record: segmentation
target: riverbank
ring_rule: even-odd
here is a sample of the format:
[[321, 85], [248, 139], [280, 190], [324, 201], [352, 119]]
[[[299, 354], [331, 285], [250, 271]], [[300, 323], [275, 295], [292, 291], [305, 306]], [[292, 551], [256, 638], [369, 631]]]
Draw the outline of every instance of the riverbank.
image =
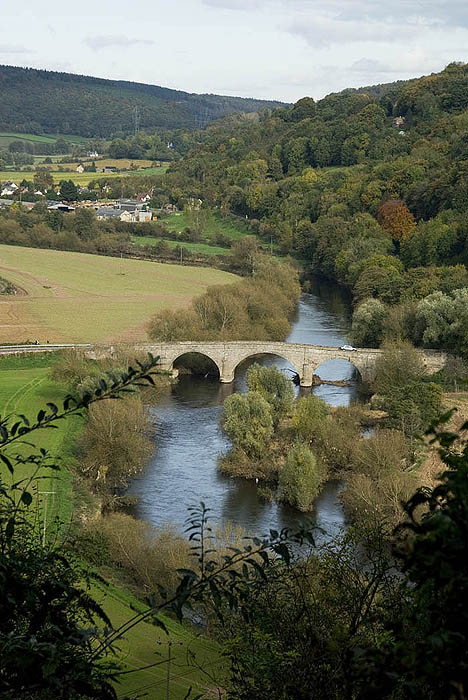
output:
[[[181, 700], [186, 697], [190, 687], [202, 692], [207, 690], [203, 668], [221, 677], [222, 659], [218, 644], [206, 638], [201, 638], [188, 627], [163, 616], [169, 635], [154, 626], [143, 623], [132, 629], [120, 643], [117, 658], [124, 672], [117, 686], [118, 693], [127, 695], [143, 691], [151, 693], [165, 684], [167, 672], [167, 644], [174, 642], [174, 669], [171, 681], [171, 697]], [[37, 500], [37, 507], [32, 507], [31, 512], [37, 518], [40, 541], [46, 546], [56, 547], [58, 542], [82, 560], [85, 570], [89, 569], [90, 551], [79, 545], [80, 517], [85, 512], [90, 515], [90, 494], [77, 482], [78, 464], [76, 449], [85, 425], [84, 418], [75, 417], [60, 422], [57, 428], [38, 431], [34, 437], [34, 443], [60, 458], [60, 469], [47, 475], [41, 480]], [[66, 384], [51, 379], [51, 368], [54, 358], [49, 353], [41, 354], [0, 357], [0, 416], [22, 413], [33, 420], [47, 402], [60, 403], [68, 392]], [[95, 582], [89, 592], [100, 603], [115, 628], [134, 616], [136, 610], [146, 610], [141, 589], [138, 596], [136, 588], [122, 570], [112, 567], [108, 558], [102, 556], [92, 567], [103, 579], [102, 583]], [[29, 468], [15, 470], [15, 480], [29, 476]], [[11, 477], [5, 465], [1, 463], [0, 472], [3, 479], [8, 483]], [[162, 656], [156, 656], [159, 648]], [[192, 652], [196, 657], [190, 661]]]

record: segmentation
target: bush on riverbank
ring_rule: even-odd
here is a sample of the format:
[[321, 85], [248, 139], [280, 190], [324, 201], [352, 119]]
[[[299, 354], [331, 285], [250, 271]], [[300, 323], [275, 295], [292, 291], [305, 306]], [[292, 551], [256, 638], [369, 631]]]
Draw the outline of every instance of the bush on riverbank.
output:
[[256, 260], [254, 275], [235, 284], [213, 286], [203, 295], [194, 300], [190, 310], [167, 311], [161, 312], [154, 316], [148, 327], [149, 338], [158, 341], [214, 340], [284, 340], [290, 329], [289, 318], [296, 306], [300, 293], [300, 288], [296, 269], [286, 262], [260, 257]]
[[84, 524], [77, 534], [75, 542], [78, 549], [92, 563], [98, 566], [106, 565], [116, 567], [126, 582], [131, 584], [141, 594], [155, 593], [158, 584], [170, 591], [175, 589], [178, 580], [177, 569], [189, 568], [193, 565], [188, 541], [177, 533], [172, 526], [166, 525], [157, 528], [150, 523], [136, 519], [124, 513], [111, 513], [101, 518]]
[[319, 492], [322, 483], [326, 477], [324, 470], [320, 466], [314, 453], [305, 444], [298, 444], [288, 454], [285, 465], [280, 472], [278, 485], [279, 489], [279, 498], [301, 511], [311, 511], [315, 500]]
[[292, 382], [283, 372], [279, 371], [274, 367], [267, 367], [254, 363], [248, 370], [246, 376], [246, 380], [249, 393], [257, 392], [269, 404], [274, 428], [276, 428], [281, 420], [291, 413], [294, 401], [294, 390]]
[[153, 441], [149, 439], [150, 431], [149, 419], [139, 397], [128, 397], [120, 401], [114, 401], [93, 405], [90, 409], [88, 419], [78, 444], [78, 448], [81, 455], [78, 468], [80, 474], [86, 478], [94, 491], [102, 497], [104, 509], [111, 508], [118, 498], [117, 492], [126, 488], [130, 479], [140, 471], [155, 449]]
[[418, 486], [418, 476], [415, 465], [412, 460], [411, 446], [401, 431], [378, 429], [371, 437], [356, 442], [346, 478], [347, 486], [341, 497], [346, 510], [353, 521], [363, 525], [370, 523], [384, 525], [389, 534], [403, 516], [401, 505]]

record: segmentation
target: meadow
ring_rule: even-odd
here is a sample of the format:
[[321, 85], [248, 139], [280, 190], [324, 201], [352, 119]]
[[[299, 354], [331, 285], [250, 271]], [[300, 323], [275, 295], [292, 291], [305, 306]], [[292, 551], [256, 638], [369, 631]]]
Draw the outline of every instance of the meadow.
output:
[[[220, 233], [232, 239], [237, 239], [249, 233], [247, 229], [240, 220], [236, 221], [233, 217], [224, 217], [218, 212], [213, 212], [208, 221], [202, 235], [205, 237], [211, 237], [216, 233]], [[162, 220], [170, 231], [182, 232], [185, 228], [191, 226], [184, 212], [179, 212], [169, 216], [169, 217]]]
[[[126, 170], [123, 172], [100, 173], [87, 172], [79, 173], [75, 171], [78, 164], [73, 164], [73, 169], [59, 172], [56, 168], [59, 164], [55, 163], [53, 166], [49, 166], [55, 185], [64, 180], [72, 180], [76, 185], [87, 186], [90, 182], [94, 180], [119, 178], [123, 176], [129, 176], [136, 175], [140, 176], [151, 175], [163, 175], [166, 171], [168, 167], [167, 165], [159, 167], [141, 167], [136, 170]], [[11, 170], [0, 171], [0, 183], [11, 180], [18, 184], [24, 179], [30, 181], [34, 180], [35, 171], [32, 169], [27, 170], [15, 171]]]
[[[49, 402], [58, 402], [65, 397], [67, 391], [49, 378], [50, 367], [52, 360], [50, 354], [34, 355], [24, 356], [0, 356], [0, 415], [24, 414], [31, 419]], [[60, 455], [62, 468], [60, 472], [50, 472], [42, 482], [40, 488], [42, 492], [51, 492], [40, 497], [40, 525], [42, 530], [43, 524], [45, 499], [47, 503], [47, 520], [50, 525], [56, 516], [64, 523], [69, 523], [72, 510], [71, 485], [71, 476], [66, 466], [73, 460], [71, 449], [74, 439], [80, 429], [79, 418], [59, 423], [57, 429], [47, 429], [36, 432], [33, 441], [36, 446], [46, 449], [53, 455]], [[24, 478], [30, 474], [30, 467], [16, 469], [15, 479]], [[1, 467], [2, 478], [11, 478], [5, 467]]]
[[73, 144], [78, 144], [82, 145], [87, 143], [89, 141], [85, 137], [70, 135], [59, 134], [53, 135], [42, 135], [22, 133], [6, 132], [0, 132], [0, 148], [6, 148], [13, 141], [21, 141], [41, 143], [54, 143], [59, 138]]
[[231, 249], [206, 243], [195, 243], [162, 238], [156, 238], [148, 236], [132, 236], [132, 243], [143, 246], [144, 245], [154, 246], [158, 241], [163, 240], [172, 248], [174, 248], [180, 245], [191, 252], [203, 255], [231, 255], [232, 253]]
[[[223, 659], [220, 646], [213, 641], [191, 631], [186, 627], [165, 616], [161, 616], [170, 634], [149, 623], [141, 623], [128, 632], [120, 643], [119, 660], [124, 663], [125, 674], [116, 686], [118, 698], [130, 697], [165, 698], [167, 673], [168, 642], [172, 642], [172, 658], [170, 680], [170, 699], [181, 700], [188, 697], [189, 687], [193, 689], [189, 697], [198, 697], [202, 692], [204, 697], [218, 697], [213, 679], [222, 678]], [[111, 585], [92, 588], [92, 594], [102, 606], [115, 628], [133, 616], [136, 610], [145, 609], [129, 592]], [[153, 666], [133, 673], [127, 673], [131, 669], [139, 669], [149, 665]]]
[[0, 296], [0, 343], [33, 341], [37, 339], [42, 342], [86, 342], [137, 341], [146, 340], [146, 325], [151, 316], [166, 308], [176, 309], [187, 308], [194, 297], [203, 294], [210, 285], [231, 283], [239, 279], [234, 275], [215, 269], [175, 265], [70, 252], [0, 245], [0, 274], [25, 292], [14, 296]]

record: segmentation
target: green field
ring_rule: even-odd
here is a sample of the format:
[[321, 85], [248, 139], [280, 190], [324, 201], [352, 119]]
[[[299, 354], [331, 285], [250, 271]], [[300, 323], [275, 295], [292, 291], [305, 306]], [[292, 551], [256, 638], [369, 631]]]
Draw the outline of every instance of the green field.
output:
[[142, 246], [145, 245], [155, 246], [158, 240], [163, 240], [172, 248], [173, 248], [179, 245], [188, 250], [194, 253], [198, 253], [204, 255], [228, 255], [232, 254], [231, 249], [204, 243], [194, 243], [182, 241], [177, 241], [170, 239], [164, 239], [147, 236], [132, 236], [132, 243]]
[[[121, 649], [120, 660], [124, 662], [123, 670], [137, 669], [154, 664], [159, 664], [152, 668], [122, 675], [120, 683], [115, 686], [119, 698], [129, 695], [149, 698], [156, 700], [164, 700], [166, 696], [167, 660], [167, 641], [173, 641], [170, 681], [170, 699], [181, 700], [186, 697], [191, 685], [193, 690], [190, 697], [198, 696], [201, 692], [205, 698], [218, 698], [215, 683], [211, 678], [222, 679], [223, 660], [220, 647], [213, 641], [192, 632], [184, 626], [166, 617], [162, 617], [168, 629], [169, 635], [160, 629], [147, 623], [141, 623], [131, 630], [120, 644]], [[111, 586], [92, 589], [92, 594], [103, 606], [115, 628], [133, 616], [136, 608], [140, 610], [144, 608], [127, 591]], [[203, 674], [189, 658], [190, 651], [196, 658], [196, 664], [201, 666], [210, 676]]]
[[237, 276], [215, 269], [165, 264], [69, 252], [0, 245], [0, 274], [26, 293], [22, 295], [0, 297], [0, 342], [23, 342], [37, 339], [43, 342], [97, 342], [146, 340], [146, 323], [154, 314], [163, 309], [187, 308], [193, 298], [205, 292], [208, 286], [215, 284], [227, 284], [237, 280]]
[[[33, 355], [20, 357], [0, 356], [0, 415], [24, 414], [32, 420], [47, 402], [57, 402], [64, 398], [67, 392], [49, 378], [51, 355]], [[36, 446], [45, 448], [53, 455], [62, 455], [62, 468], [60, 472], [48, 472], [48, 477], [42, 481], [40, 487], [41, 491], [52, 491], [53, 493], [41, 496], [40, 501], [43, 508], [45, 497], [47, 501], [47, 520], [50, 524], [57, 515], [63, 523], [69, 522], [72, 510], [71, 479], [67, 466], [73, 459], [71, 455], [71, 447], [79, 429], [79, 418], [58, 424], [58, 428], [38, 431], [32, 441]], [[22, 471], [15, 471], [15, 480], [30, 475], [30, 466]], [[5, 468], [1, 468], [3, 478], [11, 478]]]
[[[219, 212], [214, 212], [207, 224], [206, 228], [203, 232], [203, 236], [209, 237], [218, 232], [223, 234], [233, 239], [239, 238], [249, 233], [246, 227], [243, 226], [241, 222], [237, 222], [227, 217], [223, 217]], [[162, 220], [169, 230], [179, 232], [183, 231], [183, 229], [189, 226], [185, 213], [181, 212], [173, 214]]]
[[28, 134], [9, 132], [0, 132], [0, 148], [7, 146], [13, 141], [17, 140], [33, 142], [48, 143], [54, 143], [59, 138], [73, 144], [85, 144], [89, 141], [85, 137], [70, 135], [59, 134], [53, 135], [44, 135]]
[[[130, 170], [122, 172], [101, 173], [89, 173], [91, 172], [78, 173], [74, 170], [61, 172], [52, 169], [51, 173], [56, 184], [63, 180], [71, 180], [77, 185], [85, 186], [94, 180], [119, 178], [125, 176], [163, 175], [166, 171], [168, 166], [145, 168], [137, 170]], [[34, 181], [35, 170], [30, 170], [12, 171], [6, 170], [0, 172], [0, 182], [11, 180], [18, 184], [24, 179], [30, 181]]]

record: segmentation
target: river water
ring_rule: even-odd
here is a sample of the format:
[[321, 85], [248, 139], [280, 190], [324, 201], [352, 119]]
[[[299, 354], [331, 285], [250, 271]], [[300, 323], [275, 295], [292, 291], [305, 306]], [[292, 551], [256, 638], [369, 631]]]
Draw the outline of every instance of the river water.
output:
[[[156, 525], [171, 523], [182, 532], [187, 514], [187, 507], [203, 501], [212, 511], [213, 522], [221, 524], [227, 521], [240, 525], [250, 534], [264, 535], [271, 528], [294, 527], [307, 520], [321, 527], [329, 537], [335, 535], [346, 523], [338, 497], [341, 486], [336, 480], [328, 482], [316, 502], [313, 513], [303, 514], [284, 504], [262, 502], [257, 495], [257, 487], [254, 482], [226, 477], [219, 473], [216, 466], [218, 456], [229, 449], [229, 442], [220, 427], [224, 399], [235, 391], [245, 391], [245, 372], [254, 361], [287, 371], [292, 366], [280, 357], [262, 355], [241, 364], [236, 371], [235, 381], [230, 385], [222, 384], [216, 379], [182, 375], [172, 388], [171, 393], [154, 408], [149, 409], [154, 422], [157, 450], [146, 468], [132, 483], [128, 491], [138, 499], [133, 514]], [[344, 345], [349, 328], [350, 302], [345, 293], [335, 285], [317, 280], [311, 280], [310, 292], [301, 296], [291, 333], [287, 341], [332, 346]], [[344, 360], [335, 360], [322, 364], [317, 372], [322, 378], [331, 380], [348, 379], [351, 386], [322, 385], [307, 389], [296, 389], [305, 394], [311, 391], [331, 405], [344, 406], [358, 399], [352, 366]]]

